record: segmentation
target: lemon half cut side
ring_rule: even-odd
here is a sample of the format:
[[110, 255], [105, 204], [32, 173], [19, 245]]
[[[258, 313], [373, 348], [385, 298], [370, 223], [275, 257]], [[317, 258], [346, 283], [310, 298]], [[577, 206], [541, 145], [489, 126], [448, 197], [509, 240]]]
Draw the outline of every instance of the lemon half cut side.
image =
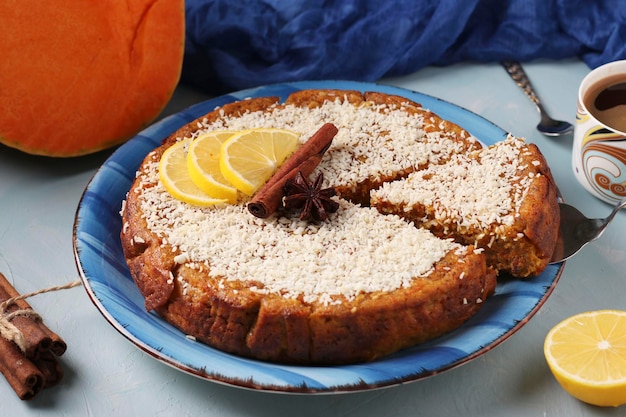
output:
[[614, 310], [600, 310], [582, 313], [568, 318], [557, 325], [547, 334], [544, 345], [544, 352], [548, 366], [561, 386], [570, 394], [581, 401], [598, 406], [617, 406], [626, 404], [626, 311]]

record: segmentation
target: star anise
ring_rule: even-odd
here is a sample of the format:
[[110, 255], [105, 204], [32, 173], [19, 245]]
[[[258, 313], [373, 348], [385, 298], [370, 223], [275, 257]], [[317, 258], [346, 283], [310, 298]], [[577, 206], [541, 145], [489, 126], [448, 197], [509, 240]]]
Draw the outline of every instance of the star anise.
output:
[[333, 213], [337, 211], [339, 207], [339, 203], [331, 198], [336, 194], [336, 190], [332, 187], [322, 189], [323, 178], [323, 174], [320, 172], [311, 185], [300, 171], [295, 178], [289, 180], [285, 183], [283, 205], [288, 209], [301, 209], [300, 220], [306, 220], [313, 219], [319, 221], [323, 221], [327, 219], [328, 213]]

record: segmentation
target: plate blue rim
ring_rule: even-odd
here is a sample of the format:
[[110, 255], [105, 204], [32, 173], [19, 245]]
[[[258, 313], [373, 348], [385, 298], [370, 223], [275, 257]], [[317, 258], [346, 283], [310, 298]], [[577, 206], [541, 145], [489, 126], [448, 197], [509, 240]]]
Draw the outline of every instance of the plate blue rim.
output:
[[194, 341], [153, 313], [145, 311], [143, 299], [133, 282], [126, 265], [119, 240], [121, 203], [130, 187], [137, 169], [144, 157], [166, 137], [181, 127], [223, 104], [250, 97], [277, 96], [284, 100], [292, 92], [305, 89], [348, 89], [362, 91], [373, 91], [403, 96], [419, 103], [446, 119], [457, 123], [487, 145], [506, 138], [506, 132], [491, 122], [461, 107], [434, 97], [402, 88], [379, 84], [344, 81], [309, 81], [269, 85], [221, 96], [192, 106], [151, 125], [115, 151], [96, 172], [83, 193], [76, 212], [73, 237], [76, 265], [88, 295], [96, 307], [112, 326], [135, 345], [161, 362], [200, 378], [232, 386], [257, 390], [288, 393], [335, 393], [360, 391], [392, 386], [422, 379], [459, 366], [491, 350], [512, 335], [529, 321], [551, 294], [562, 272], [565, 263], [550, 266], [539, 276], [526, 280], [503, 280], [498, 283], [495, 295], [486, 301], [481, 311], [457, 330], [433, 341], [397, 353], [371, 363], [326, 367], [293, 366], [256, 361], [228, 354]]

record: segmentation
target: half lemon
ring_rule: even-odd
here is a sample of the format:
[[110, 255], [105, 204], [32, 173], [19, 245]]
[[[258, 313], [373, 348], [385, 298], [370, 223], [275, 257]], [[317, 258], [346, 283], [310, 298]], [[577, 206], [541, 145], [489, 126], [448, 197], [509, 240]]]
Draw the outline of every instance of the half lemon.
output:
[[570, 394], [581, 401], [598, 406], [618, 406], [626, 403], [626, 311], [612, 310], [599, 310], [575, 315], [562, 321], [547, 334], [544, 345], [544, 353], [550, 369], [561, 386]]

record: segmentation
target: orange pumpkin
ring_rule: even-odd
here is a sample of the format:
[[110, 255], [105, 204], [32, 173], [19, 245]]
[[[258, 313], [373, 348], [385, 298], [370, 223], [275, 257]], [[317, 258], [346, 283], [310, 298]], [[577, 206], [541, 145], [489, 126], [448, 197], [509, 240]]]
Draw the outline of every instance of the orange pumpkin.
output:
[[60, 157], [83, 155], [111, 147], [127, 140], [157, 117], [170, 99], [179, 80], [184, 50], [184, 0], [69, 0], [65, 1], [3, 0], [0, 6], [0, 142], [28, 153]]

